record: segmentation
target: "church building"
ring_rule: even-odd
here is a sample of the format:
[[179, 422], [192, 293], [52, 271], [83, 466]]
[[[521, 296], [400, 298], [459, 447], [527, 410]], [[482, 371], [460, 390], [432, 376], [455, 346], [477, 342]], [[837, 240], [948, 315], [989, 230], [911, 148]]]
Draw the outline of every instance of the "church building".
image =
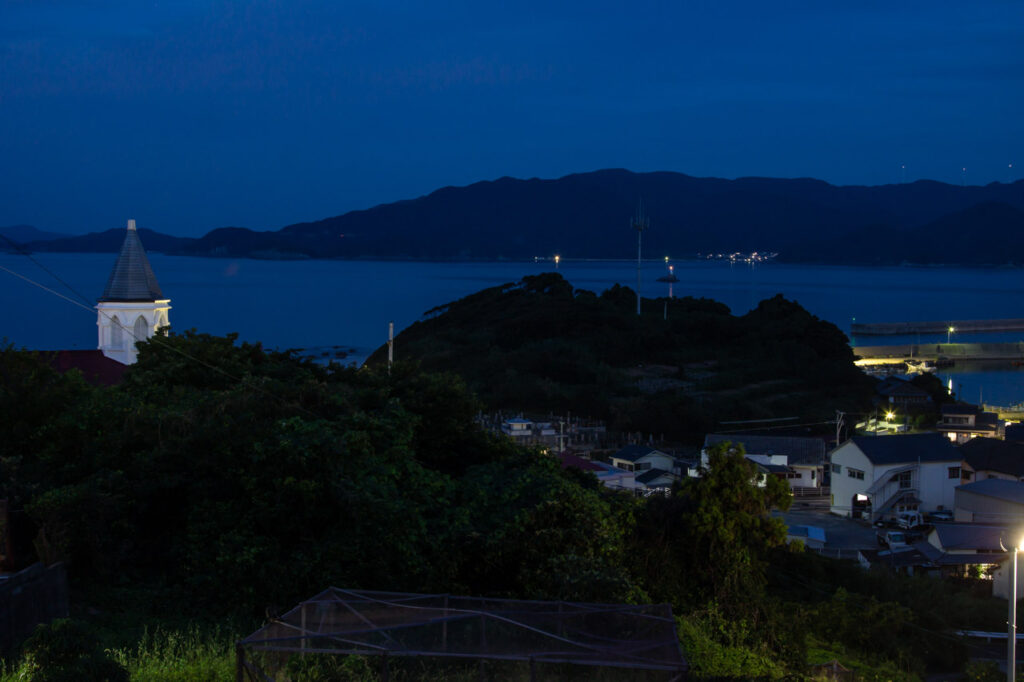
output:
[[159, 328], [169, 326], [168, 315], [170, 299], [165, 297], [161, 290], [138, 235], [135, 220], [128, 220], [126, 235], [116, 262], [105, 289], [97, 304], [98, 346], [103, 355], [126, 365], [133, 364], [137, 358], [136, 341], [148, 340]]

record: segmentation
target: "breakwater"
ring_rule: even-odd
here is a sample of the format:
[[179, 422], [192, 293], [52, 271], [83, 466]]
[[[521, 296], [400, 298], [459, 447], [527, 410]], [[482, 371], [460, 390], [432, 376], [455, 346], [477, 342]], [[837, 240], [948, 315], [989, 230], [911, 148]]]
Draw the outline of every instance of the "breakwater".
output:
[[975, 333], [1017, 331], [1024, 331], [1024, 319], [990, 319], [986, 320], [958, 320], [880, 323], [852, 323], [851, 328], [852, 335], [892, 335], [917, 334], [935, 334], [948, 332], [951, 328], [956, 333]]
[[929, 344], [861, 345], [852, 347], [854, 354], [859, 357], [861, 363], [870, 363], [875, 360], [882, 362], [899, 359], [934, 360], [946, 359], [954, 361], [963, 360], [1024, 361], [1024, 341], [1016, 343], [963, 343]]

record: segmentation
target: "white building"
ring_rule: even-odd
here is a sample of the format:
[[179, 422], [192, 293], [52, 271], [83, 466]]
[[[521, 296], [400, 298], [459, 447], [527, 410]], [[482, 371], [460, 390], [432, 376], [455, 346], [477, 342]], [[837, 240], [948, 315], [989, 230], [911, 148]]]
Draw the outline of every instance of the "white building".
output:
[[932, 511], [953, 509], [954, 491], [960, 483], [962, 455], [943, 435], [936, 433], [880, 436], [857, 436], [831, 452], [831, 511], [837, 515], [867, 518], [872, 521], [895, 516], [902, 511]]
[[118, 257], [103, 294], [97, 303], [98, 347], [105, 356], [127, 365], [135, 362], [137, 358], [136, 342], [151, 338], [160, 328], [169, 326], [170, 299], [164, 297], [139, 239], [134, 220], [128, 220], [127, 232]]
[[708, 434], [705, 438], [702, 454], [702, 462], [706, 467], [707, 459], [706, 453], [709, 447], [722, 442], [729, 442], [736, 446], [742, 446], [747, 458], [762, 467], [764, 473], [784, 478], [791, 488], [821, 488], [824, 469], [827, 463], [824, 442], [821, 438], [769, 436], [738, 434]]

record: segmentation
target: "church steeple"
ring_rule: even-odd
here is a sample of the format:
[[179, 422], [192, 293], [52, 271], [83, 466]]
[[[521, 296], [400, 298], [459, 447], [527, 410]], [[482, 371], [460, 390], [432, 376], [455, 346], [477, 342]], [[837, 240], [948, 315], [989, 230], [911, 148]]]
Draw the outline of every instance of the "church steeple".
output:
[[134, 220], [129, 220], [126, 235], [116, 262], [97, 306], [98, 318], [99, 349], [107, 356], [125, 364], [133, 364], [136, 360], [137, 354], [135, 342], [150, 338], [159, 328], [168, 326], [169, 301], [160, 288], [139, 237]]
[[127, 232], [118, 257], [100, 301], [151, 301], [160, 300], [164, 297], [140, 240], [136, 229], [135, 220], [128, 220]]

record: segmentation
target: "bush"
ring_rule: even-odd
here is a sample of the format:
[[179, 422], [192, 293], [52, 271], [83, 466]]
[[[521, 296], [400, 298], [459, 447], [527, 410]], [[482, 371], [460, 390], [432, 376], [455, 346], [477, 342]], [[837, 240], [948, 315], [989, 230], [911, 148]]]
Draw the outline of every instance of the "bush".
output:
[[58, 619], [49, 624], [40, 624], [24, 645], [22, 663], [17, 673], [17, 679], [27, 682], [77, 682], [81, 680], [90, 680], [98, 682], [127, 682], [129, 678], [126, 669], [110, 657], [101, 647], [97, 636], [83, 623], [69, 619]]

